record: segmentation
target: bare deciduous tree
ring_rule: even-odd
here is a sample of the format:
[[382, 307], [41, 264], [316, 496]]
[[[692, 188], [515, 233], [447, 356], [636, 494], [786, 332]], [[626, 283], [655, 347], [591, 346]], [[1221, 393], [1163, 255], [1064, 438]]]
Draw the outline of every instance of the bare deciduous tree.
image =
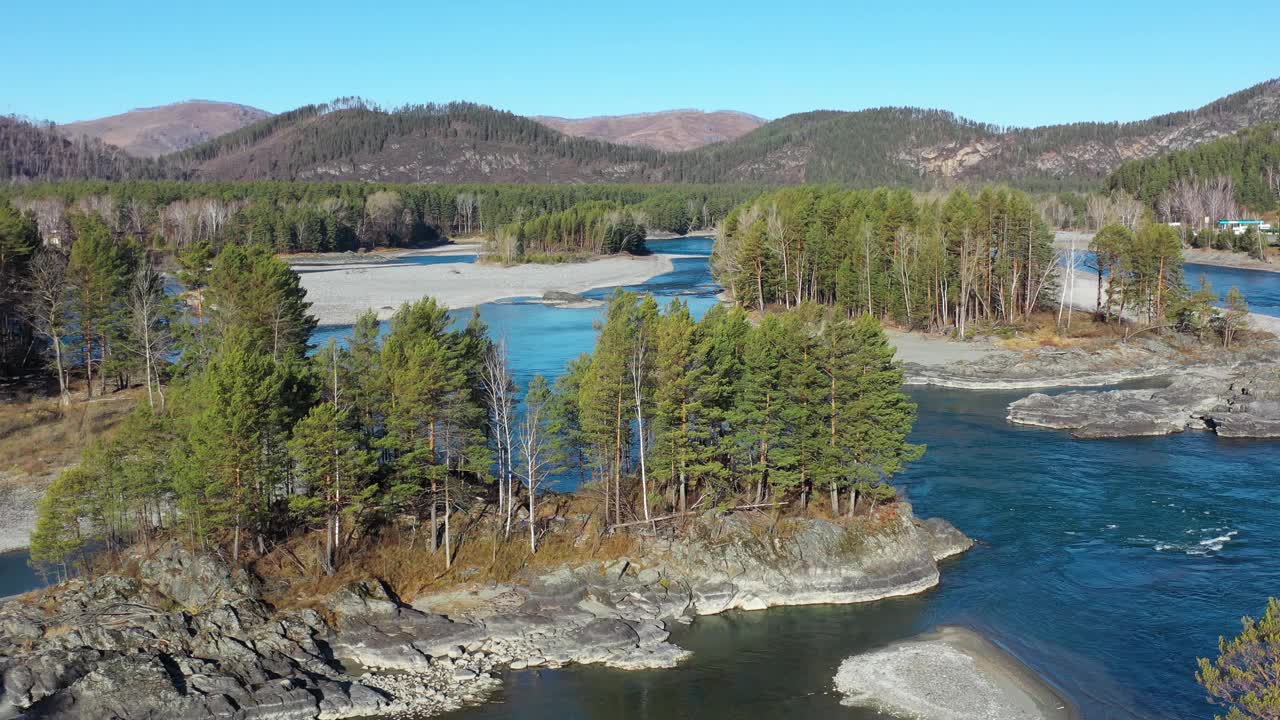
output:
[[71, 295], [67, 277], [67, 257], [61, 252], [53, 248], [44, 248], [36, 254], [31, 263], [23, 312], [35, 331], [47, 339], [52, 349], [56, 374], [58, 379], [60, 404], [64, 406], [70, 404], [70, 394], [66, 370], [63, 359], [63, 338], [69, 330], [71, 310]]
[[165, 362], [172, 349], [172, 338], [164, 311], [165, 297], [162, 278], [145, 254], [132, 278], [129, 290], [128, 306], [133, 328], [130, 349], [143, 365], [148, 395], [149, 405], [154, 408], [158, 396], [160, 405], [163, 409], [165, 397], [159, 378], [159, 369]]

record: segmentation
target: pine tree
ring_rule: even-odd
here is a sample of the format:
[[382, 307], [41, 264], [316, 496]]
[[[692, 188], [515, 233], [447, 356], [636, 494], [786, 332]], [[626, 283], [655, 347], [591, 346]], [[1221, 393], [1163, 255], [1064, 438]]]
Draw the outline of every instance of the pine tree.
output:
[[191, 403], [199, 409], [189, 423], [189, 451], [180, 488], [181, 505], [201, 535], [224, 530], [232, 534], [232, 558], [238, 563], [245, 531], [257, 532], [260, 541], [269, 521], [269, 508], [287, 471], [285, 443], [289, 429], [309, 403], [310, 390], [306, 370], [295, 360], [275, 361], [252, 333], [235, 328], [225, 335], [203, 374], [193, 383]]
[[245, 334], [254, 347], [276, 358], [305, 356], [310, 337], [316, 326], [298, 276], [282, 261], [276, 258], [261, 246], [242, 247], [233, 245], [224, 248], [214, 261], [205, 294], [210, 324], [217, 335], [226, 335], [236, 330]]
[[125, 291], [132, 268], [132, 258], [128, 249], [114, 239], [106, 225], [98, 217], [78, 214], [71, 217], [76, 239], [72, 246], [67, 267], [67, 278], [73, 290], [74, 308], [86, 376], [86, 398], [93, 398], [93, 369], [98, 368], [100, 372], [110, 353], [110, 340], [117, 336]]
[[372, 452], [362, 448], [359, 433], [352, 429], [349, 417], [335, 402], [327, 402], [314, 406], [294, 427], [288, 445], [294, 468], [294, 476], [301, 486], [288, 499], [290, 514], [307, 526], [323, 519], [325, 530], [324, 568], [331, 575], [337, 564], [337, 556], [343, 541], [343, 517], [349, 515], [368, 499], [367, 484], [375, 470], [376, 460]]
[[593, 461], [602, 471], [601, 478], [605, 484], [605, 510], [608, 517], [609, 497], [613, 499], [613, 524], [622, 523], [622, 481], [630, 463], [632, 439], [631, 418], [634, 412], [629, 364], [634, 349], [630, 321], [635, 312], [638, 297], [633, 293], [620, 290], [610, 301], [606, 313], [606, 320], [579, 391], [579, 414], [583, 437], [592, 449]]
[[686, 304], [674, 299], [659, 323], [656, 345], [656, 369], [654, 424], [654, 478], [674, 489], [678, 511], [687, 511], [691, 468], [697, 468], [708, 439], [703, 423], [704, 380], [707, 376], [706, 366], [698, 351], [701, 338], [698, 325], [693, 319]]

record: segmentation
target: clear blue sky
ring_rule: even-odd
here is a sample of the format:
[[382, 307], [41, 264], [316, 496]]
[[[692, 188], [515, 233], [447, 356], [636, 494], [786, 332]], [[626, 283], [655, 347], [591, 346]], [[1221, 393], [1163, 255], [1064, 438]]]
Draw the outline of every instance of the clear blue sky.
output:
[[677, 108], [738, 109], [770, 118], [808, 109], [908, 105], [943, 108], [989, 123], [1027, 125], [1094, 119], [1128, 120], [1191, 107], [1280, 74], [1280, 1], [1240, 0], [1227, 6], [1209, 2], [1061, 2], [973, 3], [867, 2], [736, 2], [575, 0], [571, 2], [278, 2], [274, 0], [198, 2], [11, 1], [5, 11], [5, 46], [0, 52], [0, 111], [65, 122], [192, 98], [234, 101], [276, 112], [345, 95], [360, 95], [384, 105], [462, 99], [523, 113], [577, 116]]

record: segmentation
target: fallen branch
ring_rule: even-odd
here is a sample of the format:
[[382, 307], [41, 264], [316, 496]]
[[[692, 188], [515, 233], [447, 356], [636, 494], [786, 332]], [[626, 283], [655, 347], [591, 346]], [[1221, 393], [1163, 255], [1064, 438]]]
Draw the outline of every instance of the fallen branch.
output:
[[1124, 342], [1128, 342], [1129, 339], [1137, 335], [1150, 330], [1169, 328], [1174, 327], [1174, 324], [1164, 324], [1162, 325], [1158, 325], [1148, 326], [1128, 334], [1124, 338]]

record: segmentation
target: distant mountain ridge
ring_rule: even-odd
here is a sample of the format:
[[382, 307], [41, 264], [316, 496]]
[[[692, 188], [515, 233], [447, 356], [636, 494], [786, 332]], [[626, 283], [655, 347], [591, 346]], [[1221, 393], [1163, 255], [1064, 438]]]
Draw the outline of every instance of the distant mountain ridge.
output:
[[661, 151], [672, 152], [691, 150], [711, 144], [735, 139], [766, 123], [765, 119], [746, 113], [729, 110], [707, 112], [690, 108], [664, 111], [611, 116], [596, 116], [584, 118], [567, 118], [551, 116], [533, 116], [531, 119], [549, 126], [567, 135], [626, 145], [650, 147]]
[[65, 124], [58, 127], [66, 136], [73, 139], [84, 135], [118, 147], [137, 157], [155, 157], [189, 148], [269, 117], [271, 113], [257, 108], [233, 103], [202, 100], [190, 100], [156, 107], [140, 108], [107, 117]]
[[[520, 183], [653, 183], [674, 182], [763, 184], [836, 183], [859, 186], [887, 184], [926, 188], [985, 182], [1007, 182], [1032, 190], [1101, 188], [1107, 175], [1122, 163], [1194, 147], [1259, 124], [1280, 121], [1280, 81], [1272, 79], [1197, 108], [1127, 123], [1088, 122], [1013, 130], [969, 120], [941, 110], [894, 107], [852, 111], [815, 111], [790, 115], [759, 126], [735, 138], [679, 152], [666, 152], [641, 144], [621, 144], [563, 133], [540, 121], [473, 103], [428, 104], [385, 110], [352, 97], [268, 117], [159, 160], [163, 167], [146, 167], [147, 172], [204, 180], [256, 180]], [[626, 136], [619, 118], [595, 118], [597, 125]], [[637, 118], [669, 120], [672, 113], [655, 113]], [[39, 162], [19, 162], [29, 176]], [[5, 149], [0, 126], [0, 154]]]

